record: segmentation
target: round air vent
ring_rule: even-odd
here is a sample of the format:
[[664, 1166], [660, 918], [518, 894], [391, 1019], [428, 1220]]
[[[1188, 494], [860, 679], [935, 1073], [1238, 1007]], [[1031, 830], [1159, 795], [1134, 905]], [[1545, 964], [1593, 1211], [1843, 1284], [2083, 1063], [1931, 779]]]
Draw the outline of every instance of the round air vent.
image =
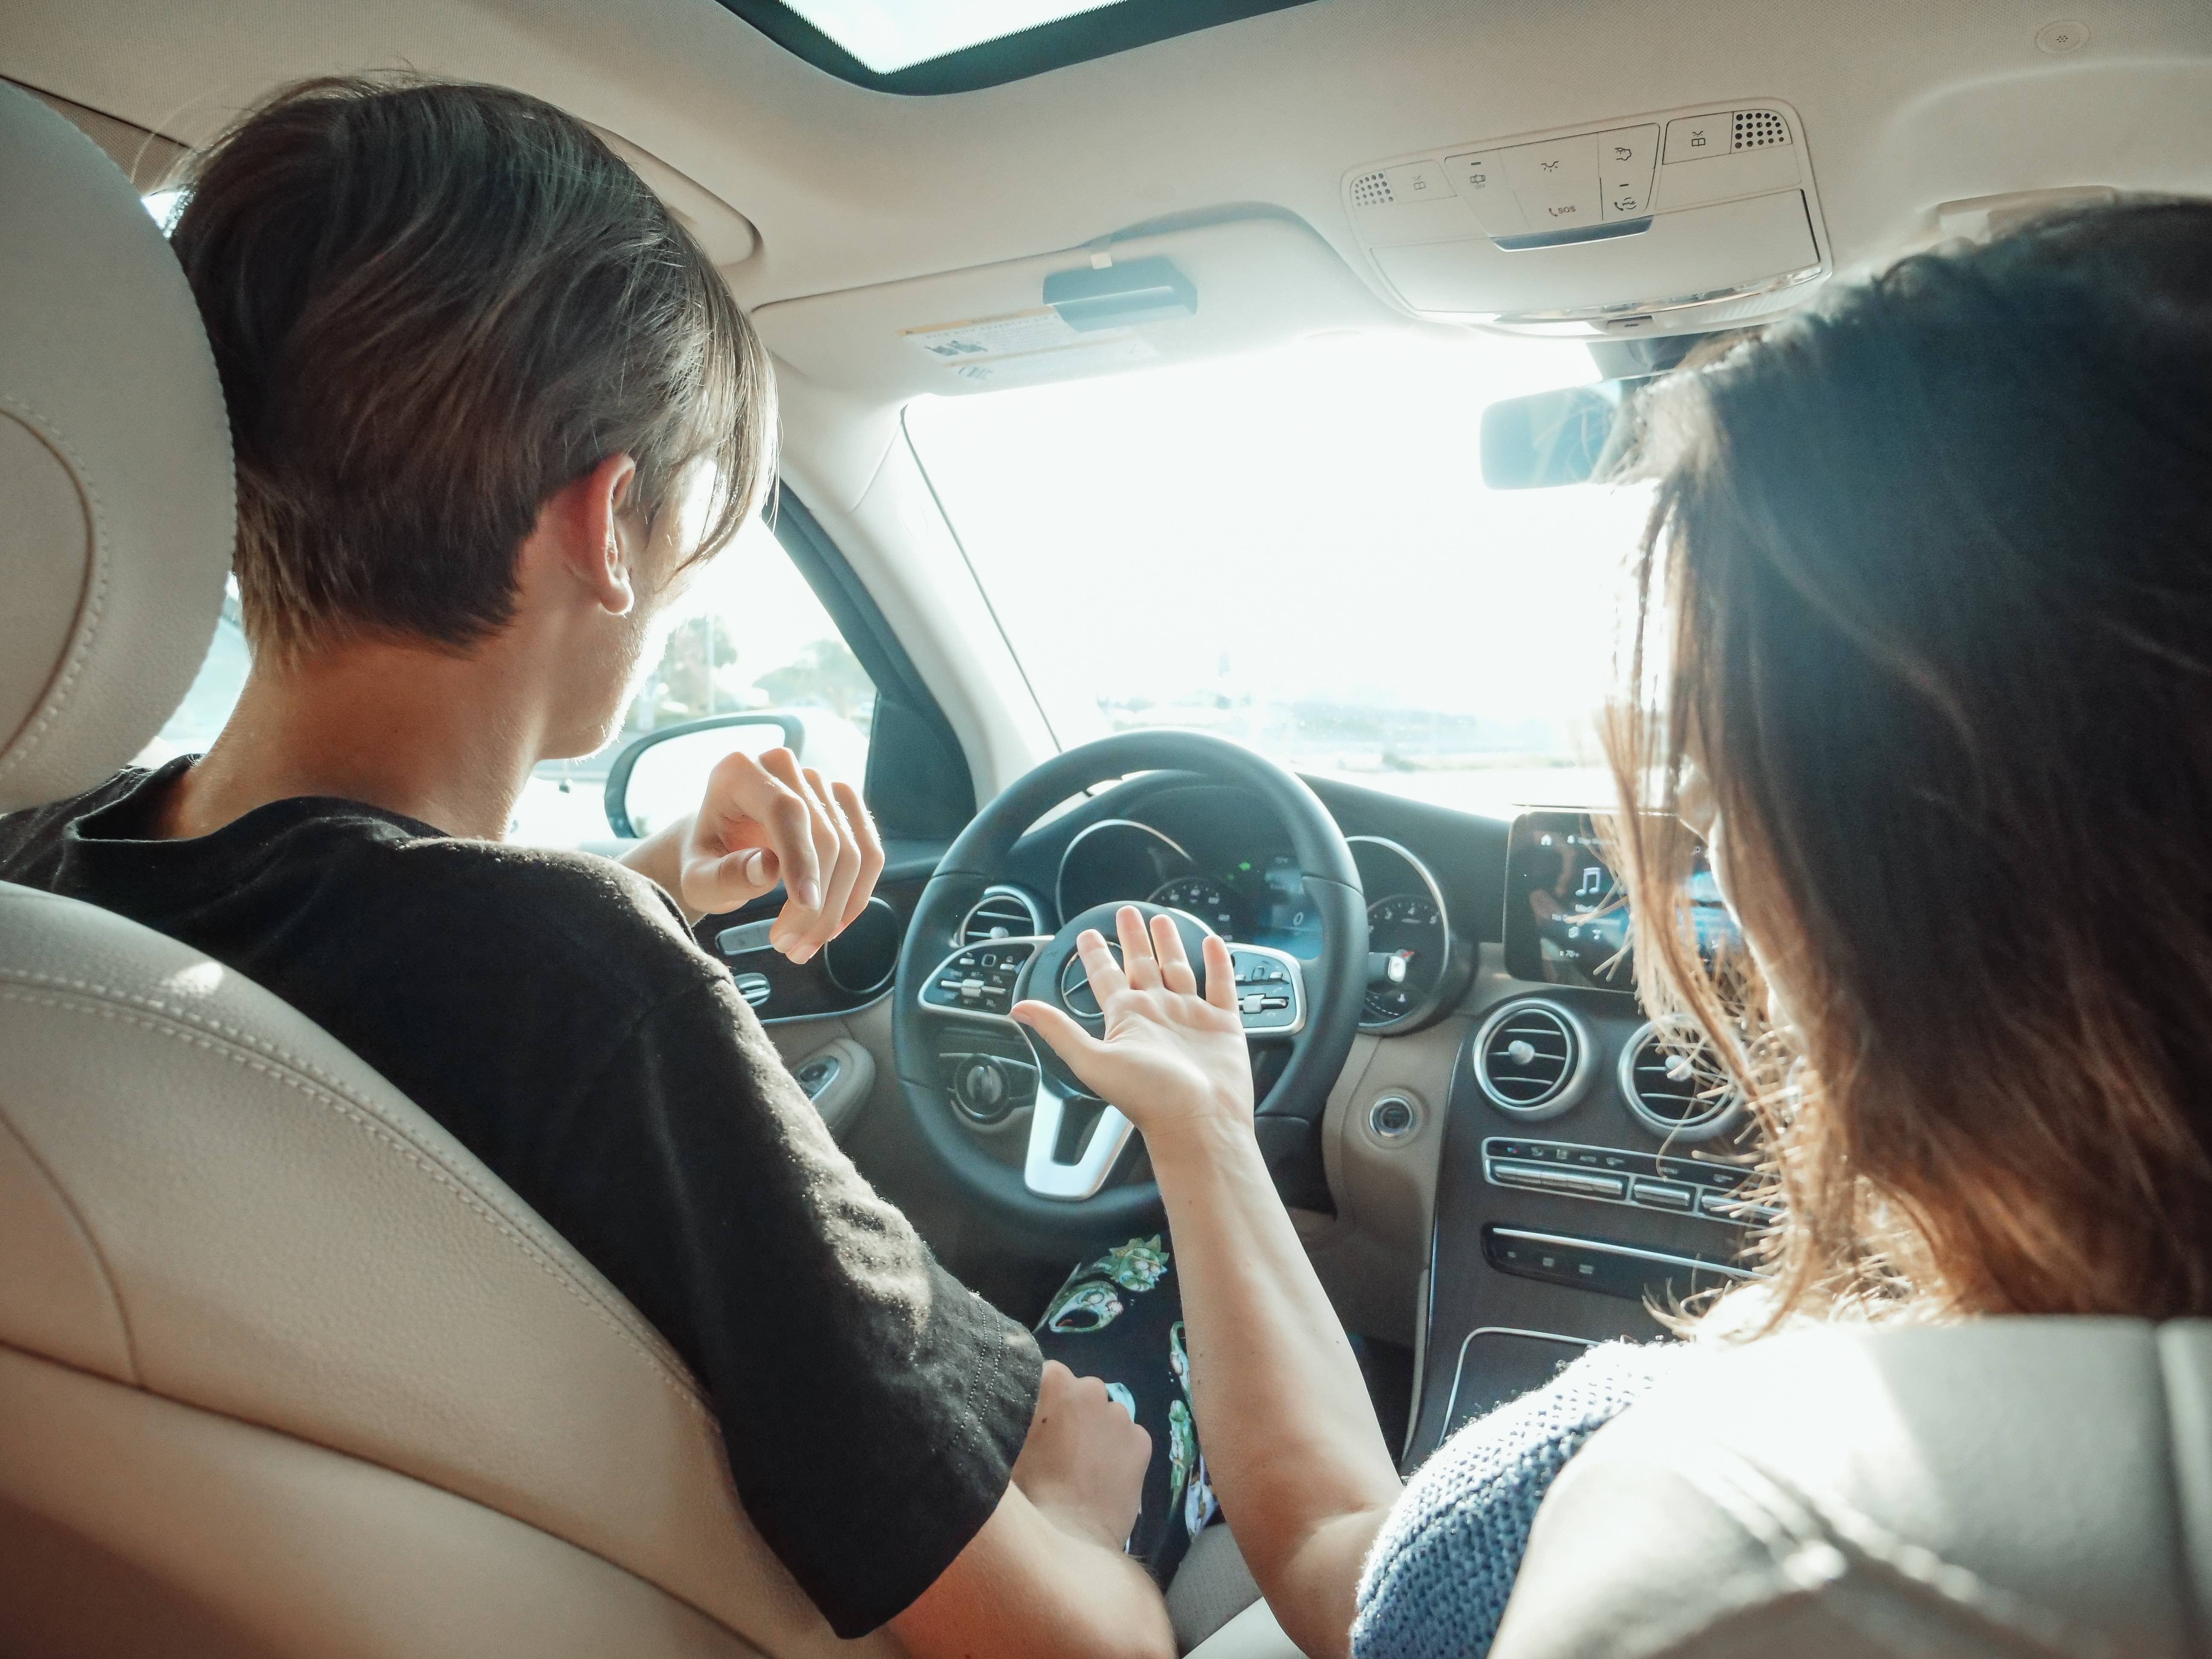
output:
[[1006, 886], [991, 886], [963, 921], [959, 932], [961, 947], [1010, 937], [1036, 937], [1047, 932], [1035, 902], [1021, 890]]
[[1588, 1066], [1590, 1044], [1580, 1021], [1563, 1006], [1547, 1001], [1523, 1000], [1507, 1004], [1492, 1013], [1479, 1030], [1472, 1051], [1476, 1079], [1492, 1103], [1503, 1111], [1526, 1118], [1549, 1117], [1573, 1105]]
[[1655, 1022], [1641, 1026], [1622, 1049], [1619, 1066], [1619, 1085], [1631, 1110], [1646, 1127], [1672, 1141], [1694, 1141], [1710, 1139], [1732, 1126], [1741, 1114], [1741, 1100], [1707, 1045], [1686, 1025], [1666, 1025]]
[[855, 995], [870, 994], [887, 986], [895, 973], [905, 925], [885, 900], [872, 896], [851, 924], [822, 949], [823, 968], [839, 989]]

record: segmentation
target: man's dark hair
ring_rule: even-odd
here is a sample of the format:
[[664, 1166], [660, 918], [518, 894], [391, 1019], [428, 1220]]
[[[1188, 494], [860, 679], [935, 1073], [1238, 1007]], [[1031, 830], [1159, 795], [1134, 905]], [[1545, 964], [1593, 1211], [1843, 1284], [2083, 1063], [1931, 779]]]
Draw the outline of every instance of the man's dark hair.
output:
[[171, 235], [208, 327], [231, 418], [240, 489], [236, 569], [247, 631], [256, 649], [284, 657], [343, 639], [384, 635], [466, 647], [511, 617], [516, 554], [548, 496], [609, 456], [626, 453], [638, 465], [629, 505], [652, 518], [672, 507], [695, 462], [713, 467], [716, 492], [701, 555], [726, 544], [760, 498], [774, 440], [774, 387], [767, 356], [705, 253], [637, 175], [581, 122], [538, 99], [503, 88], [393, 79], [321, 79], [287, 88], [246, 115], [191, 165], [186, 202]]

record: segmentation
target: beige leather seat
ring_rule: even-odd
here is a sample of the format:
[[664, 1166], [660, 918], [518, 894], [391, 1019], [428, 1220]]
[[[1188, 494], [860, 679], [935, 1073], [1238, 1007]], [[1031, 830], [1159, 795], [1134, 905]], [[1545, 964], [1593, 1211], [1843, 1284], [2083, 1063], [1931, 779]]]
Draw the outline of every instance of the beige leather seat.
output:
[[1681, 1377], [1600, 1431], [1569, 1464], [1541, 1506], [1493, 1659], [1763, 1659], [1987, 1658], [2105, 1654], [2149, 1659], [2212, 1652], [2212, 1322], [2014, 1317], [1942, 1328], [1812, 1330], [1753, 1345]]
[[[464, 1149], [361, 1061], [269, 994], [185, 947], [88, 906], [0, 884], [0, 1650], [11, 1655], [808, 1655], [842, 1647], [748, 1523], [733, 1497], [708, 1407], [672, 1352], [632, 1308]], [[212, 633], [228, 559], [233, 485], [217, 380], [183, 277], [121, 173], [57, 114], [0, 85], [0, 811], [49, 801], [96, 782], [146, 743], [181, 696]]]
[[[1596, 1435], [1566, 1466], [1540, 1509], [1491, 1659], [2170, 1659], [2212, 1653], [2212, 1322], [2021, 1317], [1947, 1328], [1816, 1328], [1697, 1362]], [[1297, 1659], [1263, 1606], [1224, 1626], [1193, 1659]]]

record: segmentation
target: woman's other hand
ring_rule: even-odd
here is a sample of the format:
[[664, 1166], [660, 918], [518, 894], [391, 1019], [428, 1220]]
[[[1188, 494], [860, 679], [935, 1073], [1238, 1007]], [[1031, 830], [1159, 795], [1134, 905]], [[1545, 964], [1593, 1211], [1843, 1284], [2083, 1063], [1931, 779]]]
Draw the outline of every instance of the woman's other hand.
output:
[[1134, 907], [1123, 907], [1115, 918], [1123, 960], [1117, 964], [1100, 933], [1086, 929], [1078, 939], [1078, 951], [1104, 1017], [1103, 1038], [1094, 1037], [1063, 1010], [1032, 999], [1016, 1005], [1012, 1016], [1039, 1033], [1091, 1091], [1122, 1110], [1152, 1140], [1224, 1127], [1249, 1130], [1255, 1108], [1247, 1042], [1237, 1009], [1234, 969], [1226, 945], [1211, 934], [1202, 943], [1206, 990], [1201, 994], [1176, 925], [1169, 915], [1155, 915], [1149, 927]]

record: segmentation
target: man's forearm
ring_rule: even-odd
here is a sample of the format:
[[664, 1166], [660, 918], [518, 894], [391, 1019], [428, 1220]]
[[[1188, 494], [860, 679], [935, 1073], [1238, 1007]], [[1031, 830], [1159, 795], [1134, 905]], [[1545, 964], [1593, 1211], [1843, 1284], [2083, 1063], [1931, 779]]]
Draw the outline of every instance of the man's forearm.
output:
[[1173, 1632], [1161, 1595], [1142, 1567], [1127, 1555], [1051, 1518], [1012, 1485], [983, 1529], [922, 1597], [891, 1621], [890, 1631], [914, 1659], [1028, 1659], [1041, 1654], [1068, 1659], [1173, 1659]]
[[1219, 1123], [1189, 1129], [1187, 1139], [1147, 1141], [1169, 1215], [1190, 1351], [1193, 1397], [1209, 1474], [1249, 1566], [1285, 1632], [1315, 1658], [1346, 1652], [1359, 1565], [1401, 1486], [1349, 1344], [1276, 1191], [1249, 1127]]
[[684, 902], [681, 890], [681, 861], [683, 847], [690, 825], [689, 818], [681, 818], [627, 849], [617, 860], [654, 881], [682, 910], [687, 921], [696, 923], [702, 914]]

